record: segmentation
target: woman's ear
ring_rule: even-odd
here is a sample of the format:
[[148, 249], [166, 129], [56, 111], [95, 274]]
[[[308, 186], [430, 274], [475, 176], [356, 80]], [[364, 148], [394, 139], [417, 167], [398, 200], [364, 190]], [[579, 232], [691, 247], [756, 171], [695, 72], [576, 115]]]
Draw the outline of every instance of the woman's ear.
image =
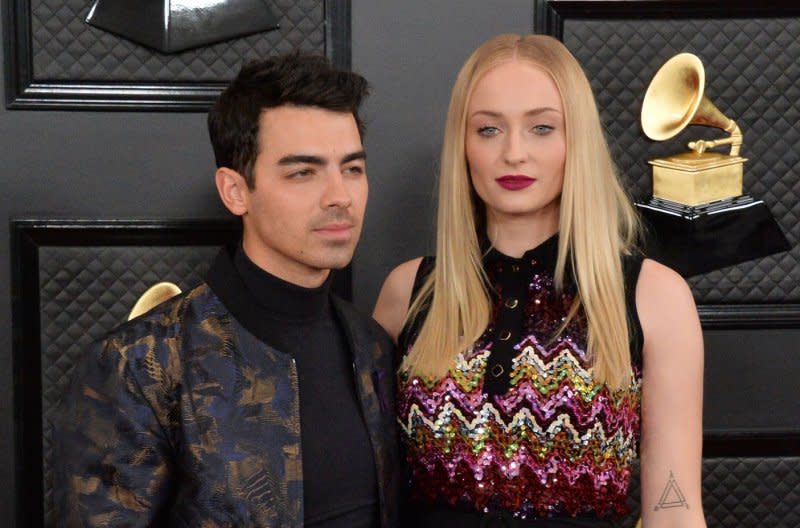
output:
[[223, 203], [228, 210], [235, 215], [242, 216], [248, 212], [249, 200], [249, 189], [245, 180], [238, 172], [226, 167], [217, 168], [215, 175], [216, 186], [220, 197]]

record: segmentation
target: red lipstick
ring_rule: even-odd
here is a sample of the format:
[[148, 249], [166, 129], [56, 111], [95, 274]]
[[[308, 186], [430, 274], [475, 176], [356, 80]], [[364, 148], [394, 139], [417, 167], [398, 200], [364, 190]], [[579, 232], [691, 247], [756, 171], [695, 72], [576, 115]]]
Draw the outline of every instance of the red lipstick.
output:
[[536, 180], [533, 178], [523, 175], [505, 175], [495, 179], [495, 181], [504, 189], [514, 191], [523, 189], [533, 184]]

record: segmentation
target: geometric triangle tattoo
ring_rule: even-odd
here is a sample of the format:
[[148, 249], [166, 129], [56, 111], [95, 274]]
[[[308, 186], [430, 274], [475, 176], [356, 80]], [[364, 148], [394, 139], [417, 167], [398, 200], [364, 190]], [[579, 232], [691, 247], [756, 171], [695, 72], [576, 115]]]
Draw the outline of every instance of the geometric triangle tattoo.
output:
[[666, 509], [682, 507], [689, 509], [689, 506], [684, 497], [675, 480], [671, 470], [668, 482], [657, 505], [655, 506], [654, 511], [658, 511], [660, 509]]

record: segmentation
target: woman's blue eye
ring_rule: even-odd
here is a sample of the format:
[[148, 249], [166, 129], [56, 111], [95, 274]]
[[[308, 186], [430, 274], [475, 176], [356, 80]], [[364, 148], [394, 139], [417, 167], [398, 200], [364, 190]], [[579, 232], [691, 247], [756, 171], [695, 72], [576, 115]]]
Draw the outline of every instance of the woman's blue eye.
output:
[[548, 134], [554, 130], [554, 127], [547, 125], [537, 125], [532, 128], [533, 132], [538, 135], [544, 135]]
[[478, 134], [483, 136], [487, 136], [488, 137], [493, 136], [499, 133], [499, 129], [497, 127], [491, 126], [483, 126], [478, 129]]

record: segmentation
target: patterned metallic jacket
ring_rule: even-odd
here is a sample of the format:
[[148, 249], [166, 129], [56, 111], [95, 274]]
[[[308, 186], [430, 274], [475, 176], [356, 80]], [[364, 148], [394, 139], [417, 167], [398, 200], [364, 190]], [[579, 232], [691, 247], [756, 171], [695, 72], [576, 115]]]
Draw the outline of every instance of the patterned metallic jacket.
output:
[[[223, 303], [214, 279], [165, 303], [149, 313], [117, 328], [82, 362], [70, 392], [64, 399], [55, 428], [57, 443], [56, 516], [65, 526], [292, 527], [303, 526], [303, 481], [298, 380], [293, 358], [262, 343], [234, 318]], [[397, 512], [398, 460], [394, 419], [394, 381], [391, 343], [374, 321], [356, 312], [350, 304], [334, 297], [334, 308], [347, 336], [357, 371], [357, 391], [376, 459], [381, 527], [394, 526]], [[221, 277], [219, 256], [208, 277]], [[219, 288], [226, 290], [223, 278]]]

